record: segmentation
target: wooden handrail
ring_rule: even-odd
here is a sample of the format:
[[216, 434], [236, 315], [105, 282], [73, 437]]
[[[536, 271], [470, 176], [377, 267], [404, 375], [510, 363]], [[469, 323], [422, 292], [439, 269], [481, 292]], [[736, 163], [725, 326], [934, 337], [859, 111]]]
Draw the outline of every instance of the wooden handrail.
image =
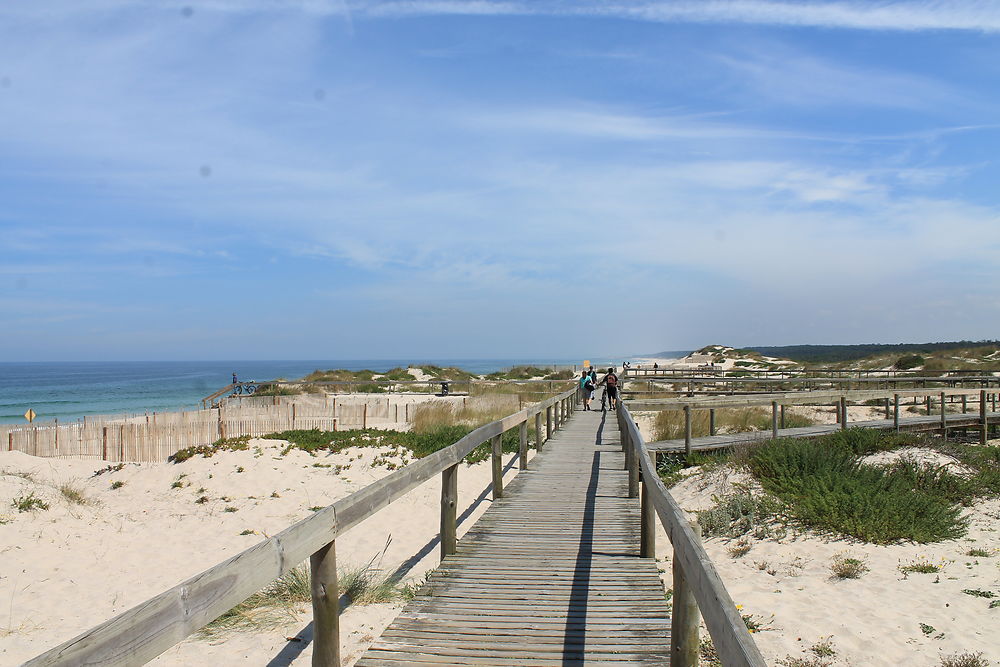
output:
[[808, 391], [765, 393], [739, 396], [681, 397], [672, 397], [660, 399], [626, 399], [632, 411], [644, 411], [683, 410], [685, 405], [694, 408], [707, 408], [768, 406], [775, 400], [782, 404], [828, 403], [843, 397], [853, 401], [876, 399], [891, 399], [898, 395], [899, 397], [954, 396], [965, 396], [980, 395], [982, 389], [957, 389], [927, 388], [926, 389], [890, 390]]
[[[618, 414], [624, 448], [629, 451], [629, 464], [640, 468], [644, 495], [655, 510], [673, 546], [675, 563], [683, 574], [683, 585], [693, 594], [711, 636], [721, 662], [728, 667], [767, 667], [765, 662], [707, 553], [691, 527], [684, 513], [659, 478], [640, 432], [627, 408], [619, 401]], [[671, 658], [697, 653], [697, 634], [673, 632]], [[641, 525], [648, 529], [648, 522], [642, 520]], [[684, 645], [693, 640], [696, 646]], [[642, 541], [648, 543], [650, 536]]]
[[[23, 667], [121, 666], [145, 663], [214, 620], [307, 559], [311, 560], [316, 621], [313, 665], [337, 667], [339, 652], [336, 613], [330, 614], [330, 600], [338, 599], [334, 550], [335, 538], [437, 474], [452, 470], [477, 446], [543, 413], [551, 415], [553, 406], [567, 407], [578, 392], [574, 388], [474, 430], [449, 447], [439, 450], [332, 504], [252, 547], [52, 649], [24, 663]], [[442, 511], [442, 529], [446, 518]]]

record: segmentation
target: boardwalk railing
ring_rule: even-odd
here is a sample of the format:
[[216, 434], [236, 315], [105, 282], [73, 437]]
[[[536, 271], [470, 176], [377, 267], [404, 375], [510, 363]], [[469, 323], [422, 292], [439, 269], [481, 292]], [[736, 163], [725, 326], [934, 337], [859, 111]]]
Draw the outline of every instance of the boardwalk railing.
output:
[[[968, 428], [974, 426], [979, 427], [981, 444], [987, 441], [991, 413], [996, 412], [997, 392], [984, 389], [916, 389], [891, 391], [871, 390], [830, 392], [814, 391], [789, 392], [746, 396], [679, 397], [663, 399], [634, 399], [627, 402], [632, 411], [683, 410], [685, 422], [685, 451], [690, 454], [692, 435], [692, 411], [709, 409], [709, 435], [715, 436], [715, 409], [723, 408], [771, 407], [771, 437], [777, 437], [779, 430], [784, 428], [786, 405], [833, 405], [836, 410], [836, 422], [844, 429], [849, 428], [848, 403], [863, 401], [880, 401], [886, 419], [893, 419], [892, 426], [896, 431], [912, 427], [924, 430], [940, 430], [946, 434], [949, 427]], [[935, 422], [915, 421], [909, 425], [899, 415], [905, 399], [913, 399], [913, 407], [921, 403], [927, 416], [937, 409], [940, 419]], [[970, 416], [967, 423], [956, 423], [948, 418], [948, 408], [960, 409], [962, 414], [968, 413], [972, 405], [978, 405], [978, 417]]]
[[56, 647], [26, 662], [24, 667], [126, 666], [145, 663], [228, 611], [308, 558], [311, 570], [314, 619], [313, 666], [318, 667], [339, 667], [339, 594], [334, 540], [341, 534], [436, 475], [442, 474], [440, 535], [442, 558], [456, 551], [457, 476], [460, 462], [475, 448], [488, 441], [492, 443], [493, 497], [502, 496], [501, 437], [505, 431], [518, 427], [520, 469], [526, 469], [528, 424], [533, 417], [538, 447], [570, 416], [577, 392], [575, 388], [476, 429], [452, 445], [427, 456], [342, 499], [260, 543]]
[[618, 402], [617, 418], [629, 476], [629, 496], [640, 495], [639, 483], [641, 479], [641, 540], [640, 551], [642, 556], [654, 557], [655, 515], [659, 518], [673, 546], [673, 612], [670, 655], [672, 667], [697, 666], [699, 653], [698, 614], [703, 617], [722, 664], [728, 667], [767, 667], [765, 662], [693, 527], [659, 478], [652, 459], [637, 425], [623, 402]]

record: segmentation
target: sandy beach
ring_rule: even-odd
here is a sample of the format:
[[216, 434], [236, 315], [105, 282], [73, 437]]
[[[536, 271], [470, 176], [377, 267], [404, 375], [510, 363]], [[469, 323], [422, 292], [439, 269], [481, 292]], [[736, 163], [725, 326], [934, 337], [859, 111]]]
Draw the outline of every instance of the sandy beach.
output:
[[[295, 448], [283, 455], [284, 441], [253, 439], [247, 451], [220, 452], [209, 458], [195, 457], [178, 464], [133, 464], [98, 474], [106, 462], [38, 458], [17, 452], [0, 452], [0, 663], [16, 664], [66, 640], [275, 533], [313, 511], [372, 483], [411, 459], [406, 449], [363, 447], [312, 456]], [[732, 597], [758, 627], [753, 636], [770, 664], [798, 658], [806, 665], [938, 665], [941, 656], [969, 651], [1000, 660], [1000, 608], [990, 606], [991, 599], [967, 594], [968, 589], [1000, 594], [1000, 501], [989, 500], [963, 510], [971, 522], [967, 536], [934, 544], [875, 545], [791, 532], [779, 537], [711, 538], [704, 542]], [[387, 573], [404, 566], [403, 581], [417, 582], [438, 563], [439, 481], [434, 479], [337, 539], [340, 568], [361, 567], [385, 551], [377, 565]], [[267, 631], [230, 631], [208, 637], [192, 636], [160, 656], [151, 664], [204, 666], [224, 664], [307, 665], [311, 657], [309, 604], [302, 604]], [[403, 603], [348, 605], [341, 618], [344, 663], [349, 666], [393, 619]], [[705, 475], [693, 467], [671, 493], [692, 517], [739, 484], [753, 486], [745, 475], [722, 468]], [[490, 464], [464, 465], [459, 476], [461, 535], [489, 505]], [[830, 570], [833, 558], [845, 555], [862, 561], [868, 570], [858, 579], [837, 579]], [[656, 554], [666, 590], [670, 587], [671, 547], [660, 527]], [[10, 502], [32, 494], [49, 508], [20, 512]], [[851, 419], [876, 417], [879, 407], [852, 407]], [[930, 574], [906, 571], [907, 564], [932, 563], [940, 571]], [[817, 421], [833, 421], [832, 410], [804, 408]], [[924, 461], [948, 465], [936, 452], [912, 452]], [[896, 452], [873, 455], [872, 463], [889, 463]], [[516, 461], [506, 456], [507, 479], [516, 474]]]
[[[309, 514], [309, 508], [326, 505], [390, 473], [387, 463], [402, 465], [409, 454], [389, 448], [349, 448], [335, 454], [312, 456], [296, 449], [280, 457], [283, 441], [253, 440], [248, 451], [221, 452], [210, 458], [196, 457], [179, 464], [127, 464], [122, 470], [93, 476], [104, 465], [96, 462], [37, 458], [13, 451], [0, 453], [0, 586], [0, 664], [16, 664], [68, 639], [248, 547]], [[404, 579], [418, 581], [438, 563], [439, 482], [435, 478], [338, 538], [339, 567], [362, 567], [386, 548], [380, 567], [388, 573], [407, 562]], [[311, 619], [311, 610], [303, 604], [300, 615], [268, 633], [237, 632], [209, 641], [192, 636], [154, 661], [156, 665], [270, 664], [310, 664], [310, 644], [294, 640]], [[344, 663], [349, 665], [393, 617], [400, 604], [350, 606], [341, 616]], [[488, 462], [462, 467], [459, 476], [461, 535], [489, 505], [490, 466]], [[20, 513], [9, 501], [32, 493], [50, 508]], [[86, 505], [69, 501], [59, 489], [66, 483], [83, 495]], [[508, 476], [516, 473], [516, 461], [505, 456]]]

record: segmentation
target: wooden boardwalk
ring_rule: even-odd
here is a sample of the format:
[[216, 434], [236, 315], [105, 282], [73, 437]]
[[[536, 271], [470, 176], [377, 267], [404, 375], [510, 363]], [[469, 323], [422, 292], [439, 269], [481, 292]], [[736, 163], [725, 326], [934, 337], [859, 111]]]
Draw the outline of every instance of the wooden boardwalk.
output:
[[639, 500], [628, 498], [628, 479], [614, 413], [577, 411], [508, 487], [460, 541], [455, 555], [449, 556], [371, 648], [355, 663], [360, 667], [383, 667], [421, 664], [448, 665], [512, 665], [669, 664], [670, 618], [661, 581], [653, 560], [639, 557]]
[[[692, 451], [707, 451], [724, 448], [743, 443], [767, 440], [772, 439], [772, 432], [767, 430], [694, 437], [690, 440]], [[778, 436], [799, 438], [826, 435], [841, 430], [840, 424], [819, 424], [803, 427], [779, 429]], [[939, 414], [900, 418], [900, 429], [908, 432], [917, 431], [940, 430], [941, 418]], [[949, 428], [978, 428], [980, 422], [979, 415], [955, 413], [947, 413], [945, 422]], [[673, 453], [685, 453], [685, 440], [681, 438], [646, 443], [650, 451]], [[849, 428], [872, 428], [891, 431], [894, 427], [893, 419], [880, 419], [851, 422], [847, 423]], [[1000, 422], [1000, 412], [989, 412], [986, 417], [991, 425]]]

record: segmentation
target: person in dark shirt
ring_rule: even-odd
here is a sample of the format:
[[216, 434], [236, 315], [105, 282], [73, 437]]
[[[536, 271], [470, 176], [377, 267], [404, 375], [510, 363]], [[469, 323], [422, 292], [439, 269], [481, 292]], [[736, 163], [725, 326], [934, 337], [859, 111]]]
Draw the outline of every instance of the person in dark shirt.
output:
[[607, 405], [612, 410], [616, 409], [618, 398], [618, 377], [615, 373], [613, 368], [609, 368], [606, 375], [601, 380], [598, 386], [605, 385], [605, 391], [602, 397], [602, 410], [605, 410], [605, 401]]

